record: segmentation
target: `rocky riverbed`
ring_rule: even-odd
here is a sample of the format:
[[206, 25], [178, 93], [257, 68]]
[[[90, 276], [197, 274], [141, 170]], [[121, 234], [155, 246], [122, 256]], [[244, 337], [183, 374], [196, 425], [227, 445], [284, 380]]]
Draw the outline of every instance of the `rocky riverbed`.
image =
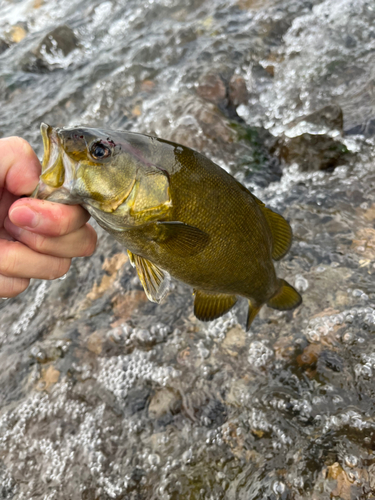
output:
[[22, 135], [42, 154], [39, 125], [42, 120], [55, 126], [83, 125], [126, 129], [156, 135], [198, 149], [238, 178], [271, 208], [283, 214], [293, 226], [294, 242], [291, 251], [278, 265], [278, 273], [296, 286], [303, 296], [303, 306], [289, 313], [264, 308], [247, 334], [244, 330], [246, 303], [240, 300], [233, 312], [212, 323], [201, 323], [193, 317], [191, 289], [175, 281], [163, 305], [149, 303], [123, 249], [98, 227], [99, 245], [93, 257], [75, 260], [65, 279], [51, 282], [34, 281], [24, 295], [0, 303], [0, 498], [8, 500], [183, 500], [289, 500], [370, 499], [375, 496], [375, 172], [374, 163], [375, 141], [375, 8], [371, 0], [214, 0], [84, 1], [3, 0], [0, 24], [0, 136]]

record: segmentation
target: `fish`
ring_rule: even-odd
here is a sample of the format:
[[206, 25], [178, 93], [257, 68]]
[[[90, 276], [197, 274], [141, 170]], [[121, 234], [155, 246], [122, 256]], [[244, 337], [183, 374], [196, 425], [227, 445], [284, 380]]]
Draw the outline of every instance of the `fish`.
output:
[[282, 216], [269, 208], [236, 179], [215, 163], [195, 150], [167, 140], [133, 132], [82, 127], [58, 128], [42, 123], [41, 128], [44, 150], [41, 175], [33, 196], [42, 199], [65, 204], [80, 204], [108, 232], [127, 249], [131, 264], [135, 267], [149, 301], [160, 303], [168, 293], [171, 276], [193, 287], [195, 317], [203, 321], [211, 321], [230, 311], [240, 296], [248, 299], [247, 331], [263, 304], [278, 310], [289, 310], [301, 305], [301, 295], [285, 280], [277, 277], [273, 261], [278, 261], [289, 251], [292, 241], [292, 228]]

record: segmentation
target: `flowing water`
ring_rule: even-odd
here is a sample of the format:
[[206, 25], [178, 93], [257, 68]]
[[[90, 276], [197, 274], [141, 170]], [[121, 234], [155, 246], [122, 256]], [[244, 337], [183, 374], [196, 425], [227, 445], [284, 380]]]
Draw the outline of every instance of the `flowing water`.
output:
[[247, 304], [242, 300], [233, 312], [212, 323], [201, 323], [193, 317], [191, 289], [175, 281], [167, 298], [161, 306], [148, 302], [123, 249], [99, 228], [99, 245], [93, 257], [75, 260], [65, 279], [48, 282], [35, 281], [20, 297], [0, 303], [0, 498], [23, 500], [104, 500], [108, 499], [153, 500], [371, 499], [375, 497], [375, 167], [375, 3], [371, 0], [126, 0], [88, 1], [2, 0], [0, 27], [0, 134], [24, 136], [41, 156], [40, 121], [56, 126], [81, 125], [121, 128], [156, 135], [198, 149], [232, 173], [268, 205], [289, 219], [295, 235], [292, 248], [277, 270], [301, 291], [305, 303], [293, 312], [278, 312], [265, 307], [248, 332], [243, 331]]

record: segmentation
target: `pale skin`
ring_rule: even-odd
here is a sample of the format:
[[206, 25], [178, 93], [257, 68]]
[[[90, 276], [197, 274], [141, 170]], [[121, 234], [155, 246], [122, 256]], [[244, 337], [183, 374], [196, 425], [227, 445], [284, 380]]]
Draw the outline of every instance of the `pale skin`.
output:
[[61, 277], [68, 272], [72, 257], [90, 256], [95, 250], [97, 238], [95, 231], [87, 222], [91, 216], [80, 206], [69, 206], [41, 200], [20, 197], [30, 195], [37, 184], [41, 170], [41, 165], [35, 153], [27, 141], [18, 137], [0, 138], [0, 298], [14, 297], [26, 290], [31, 278], [50, 280]]

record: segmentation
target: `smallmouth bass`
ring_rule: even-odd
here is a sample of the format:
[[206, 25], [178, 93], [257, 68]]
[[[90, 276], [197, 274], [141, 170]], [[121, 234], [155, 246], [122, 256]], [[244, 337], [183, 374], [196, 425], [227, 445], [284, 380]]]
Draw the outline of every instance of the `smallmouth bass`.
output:
[[65, 204], [81, 204], [98, 223], [126, 248], [149, 300], [159, 303], [168, 292], [169, 274], [194, 288], [194, 312], [197, 318], [204, 321], [216, 319], [228, 311], [235, 305], [238, 296], [247, 297], [249, 305], [247, 323], [248, 329], [263, 303], [278, 310], [294, 309], [302, 302], [301, 296], [290, 284], [276, 276], [273, 261], [281, 259], [289, 250], [292, 239], [292, 230], [284, 218], [267, 207], [231, 175], [201, 154], [189, 148], [161, 139], [131, 132], [78, 127], [57, 129], [42, 123], [41, 130], [44, 147], [41, 179], [32, 196]]

